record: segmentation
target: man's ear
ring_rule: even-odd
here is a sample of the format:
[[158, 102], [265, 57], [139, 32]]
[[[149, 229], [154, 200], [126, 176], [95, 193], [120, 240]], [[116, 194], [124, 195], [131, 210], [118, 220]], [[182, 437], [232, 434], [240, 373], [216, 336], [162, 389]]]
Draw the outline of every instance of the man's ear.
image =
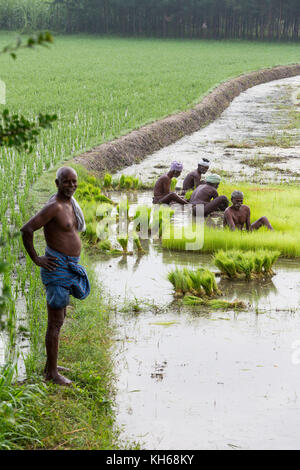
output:
[[58, 188], [59, 185], [59, 180], [57, 179], [55, 179], [55, 183]]

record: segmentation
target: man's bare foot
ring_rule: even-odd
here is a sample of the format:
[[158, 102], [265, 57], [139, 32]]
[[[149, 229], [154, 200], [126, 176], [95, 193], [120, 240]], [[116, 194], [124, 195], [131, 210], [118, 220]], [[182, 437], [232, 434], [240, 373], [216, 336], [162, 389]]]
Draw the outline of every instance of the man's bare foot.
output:
[[49, 374], [47, 374], [45, 378], [47, 382], [48, 381], [51, 381], [56, 384], [66, 386], [70, 386], [72, 383], [73, 382], [62, 375], [57, 373], [58, 374], [56, 374], [52, 376]]
[[57, 366], [57, 369], [58, 371], [69, 372], [71, 371], [71, 369], [61, 366]]
[[[61, 366], [57, 366], [57, 370], [59, 371], [66, 372], [70, 372], [71, 370], [71, 369]], [[44, 375], [47, 375], [48, 373], [48, 363], [47, 361], [44, 369]]]

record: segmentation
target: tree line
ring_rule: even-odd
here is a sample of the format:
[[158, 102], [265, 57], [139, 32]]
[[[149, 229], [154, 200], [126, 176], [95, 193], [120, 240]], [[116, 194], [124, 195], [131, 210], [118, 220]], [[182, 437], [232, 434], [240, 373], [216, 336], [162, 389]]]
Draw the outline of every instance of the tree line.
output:
[[[300, 36], [300, 0], [294, 0], [54, 0], [50, 1], [42, 0], [0, 0], [0, 28], [5, 29], [14, 29], [23, 27], [37, 29], [44, 28], [71, 33], [85, 32], [103, 34], [114, 34], [126, 36], [139, 36], [173, 38], [251, 39], [258, 40], [298, 40]], [[10, 15], [9, 4], [17, 6], [14, 15]]]

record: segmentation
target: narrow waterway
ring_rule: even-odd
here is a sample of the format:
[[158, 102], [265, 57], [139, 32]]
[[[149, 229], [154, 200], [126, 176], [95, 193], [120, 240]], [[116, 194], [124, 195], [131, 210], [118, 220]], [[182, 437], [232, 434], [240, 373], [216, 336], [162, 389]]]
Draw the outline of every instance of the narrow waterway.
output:
[[[209, 255], [163, 251], [159, 241], [143, 241], [145, 254], [141, 256], [100, 257], [95, 266], [100, 283], [110, 295], [115, 306], [117, 387], [117, 424], [122, 429], [121, 438], [125, 441], [138, 441], [145, 449], [300, 449], [298, 431], [300, 424], [299, 402], [300, 378], [300, 260], [280, 260], [275, 267], [276, 275], [267, 282], [237, 282], [221, 281], [225, 299], [240, 299], [248, 304], [245, 312], [209, 312], [200, 307], [184, 307], [173, 298], [172, 288], [167, 279], [167, 273], [174, 266], [206, 266], [214, 270]], [[212, 160], [212, 172], [222, 171], [225, 176], [236, 180], [267, 181], [297, 180], [300, 173], [299, 131], [290, 126], [291, 118], [290, 111], [297, 108], [300, 85], [300, 76], [257, 86], [240, 95], [215, 123], [154, 154], [139, 164], [126, 169], [123, 173], [138, 175], [144, 181], [153, 181], [168, 168], [172, 159], [184, 162], [184, 174], [196, 167], [199, 158], [204, 156]], [[246, 159], [272, 158], [271, 168], [265, 169], [245, 164]], [[131, 202], [133, 206], [143, 203], [151, 204], [151, 190], [137, 194]]]

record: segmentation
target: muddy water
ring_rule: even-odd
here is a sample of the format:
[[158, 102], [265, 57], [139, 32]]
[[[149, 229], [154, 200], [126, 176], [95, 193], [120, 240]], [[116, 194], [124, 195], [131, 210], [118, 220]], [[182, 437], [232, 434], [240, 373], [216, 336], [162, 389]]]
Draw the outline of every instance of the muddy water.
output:
[[[119, 173], [138, 175], [143, 182], [153, 182], [170, 164], [174, 160], [183, 162], [184, 166], [182, 178], [192, 169], [196, 168], [198, 160], [203, 157], [210, 159], [212, 164], [211, 171], [216, 172], [222, 170], [226, 172], [235, 179], [243, 180], [251, 177], [251, 181], [279, 181], [293, 179], [300, 180], [300, 142], [299, 129], [290, 129], [291, 119], [290, 111], [299, 111], [300, 76], [271, 82], [254, 87], [240, 94], [216, 121], [190, 136], [186, 136], [177, 142], [155, 153], [140, 163], [127, 168]], [[263, 166], [258, 168], [259, 162], [263, 160]], [[250, 167], [246, 162], [250, 160]]]
[[[103, 255], [95, 267], [100, 281], [116, 305], [115, 321], [117, 326], [116, 355], [118, 384], [117, 403], [117, 424], [122, 428], [121, 439], [140, 442], [145, 449], [300, 449], [298, 431], [300, 423], [299, 405], [300, 375], [300, 281], [299, 261], [281, 260], [275, 265], [276, 275], [269, 281], [257, 283], [219, 281], [226, 300], [240, 299], [248, 304], [245, 312], [209, 312], [200, 307], [185, 307], [173, 299], [172, 288], [166, 278], [168, 271], [175, 266], [207, 266], [214, 270], [209, 255], [162, 251], [159, 241], [143, 241], [146, 255], [109, 258]], [[216, 122], [196, 133], [156, 153], [141, 163], [126, 169], [126, 173], [139, 175], [143, 181], [151, 182], [167, 168], [173, 159], [183, 161], [186, 173], [204, 156], [212, 159], [212, 170], [221, 169], [229, 172], [236, 180], [251, 176], [251, 181], [294, 179], [300, 171], [299, 136], [295, 130], [283, 130], [290, 123], [287, 109], [297, 109], [300, 77], [259, 85], [240, 95]], [[279, 158], [274, 171], [262, 171], [244, 164], [243, 160], [259, 153]], [[288, 131], [293, 137], [288, 148], [257, 146], [257, 140], [279, 135]], [[151, 192], [141, 192], [132, 204], [151, 203]], [[242, 144], [246, 141], [254, 148], [228, 148], [228, 142]], [[291, 169], [295, 174], [278, 172], [279, 165]]]

